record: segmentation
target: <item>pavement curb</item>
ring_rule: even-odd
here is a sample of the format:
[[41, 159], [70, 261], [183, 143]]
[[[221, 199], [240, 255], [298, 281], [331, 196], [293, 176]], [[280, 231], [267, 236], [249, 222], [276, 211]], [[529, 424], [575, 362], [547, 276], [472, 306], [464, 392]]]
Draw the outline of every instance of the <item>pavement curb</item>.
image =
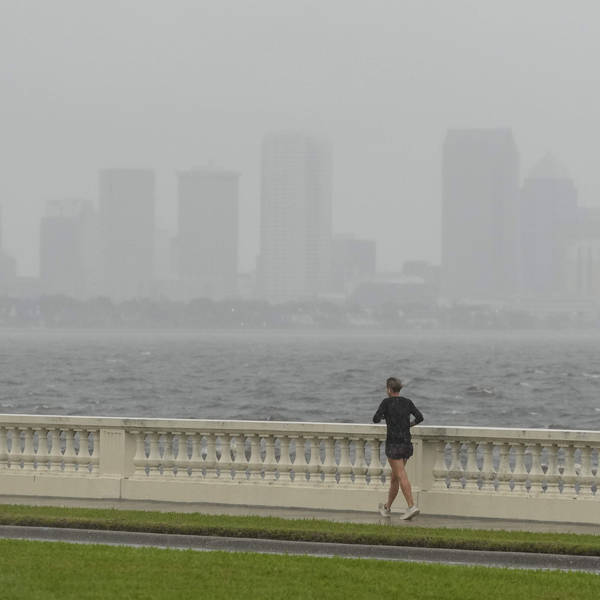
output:
[[171, 534], [147, 533], [65, 528], [16, 526], [0, 526], [0, 538], [87, 544], [98, 544], [140, 547], [149, 547], [206, 551], [251, 552], [259, 553], [351, 558], [493, 567], [530, 570], [536, 569], [591, 572], [600, 575], [600, 557], [512, 552], [484, 551], [334, 543], [292, 541]]

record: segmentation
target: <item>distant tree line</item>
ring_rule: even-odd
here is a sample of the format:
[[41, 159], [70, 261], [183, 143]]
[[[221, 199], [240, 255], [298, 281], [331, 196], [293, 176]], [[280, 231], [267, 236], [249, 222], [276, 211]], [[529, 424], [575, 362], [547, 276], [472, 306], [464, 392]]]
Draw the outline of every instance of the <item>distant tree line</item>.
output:
[[138, 299], [116, 302], [104, 297], [81, 300], [61, 295], [30, 298], [0, 297], [0, 328], [103, 329], [221, 329], [244, 330], [269, 329], [488, 329], [535, 329], [600, 328], [600, 312], [563, 312], [546, 315], [536, 315], [522, 310], [499, 309], [485, 305], [456, 305], [442, 308], [436, 304], [402, 303], [390, 303], [369, 307], [351, 303], [340, 304], [327, 301], [302, 301], [274, 304], [263, 301], [237, 299], [217, 301], [201, 298], [186, 302], [177, 302], [168, 300]]

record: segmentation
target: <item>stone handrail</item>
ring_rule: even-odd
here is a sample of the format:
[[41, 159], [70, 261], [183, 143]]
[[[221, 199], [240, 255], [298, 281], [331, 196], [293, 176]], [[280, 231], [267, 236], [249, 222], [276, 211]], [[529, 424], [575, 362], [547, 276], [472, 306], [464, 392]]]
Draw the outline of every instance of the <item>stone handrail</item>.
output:
[[[390, 470], [384, 455], [385, 425], [360, 424], [52, 416], [0, 415], [0, 494], [17, 495], [164, 500], [186, 502], [214, 502], [251, 505], [372, 510], [386, 495]], [[414, 456], [407, 465], [416, 498], [424, 513], [600, 523], [600, 496], [597, 492], [600, 431], [419, 426], [413, 429]]]

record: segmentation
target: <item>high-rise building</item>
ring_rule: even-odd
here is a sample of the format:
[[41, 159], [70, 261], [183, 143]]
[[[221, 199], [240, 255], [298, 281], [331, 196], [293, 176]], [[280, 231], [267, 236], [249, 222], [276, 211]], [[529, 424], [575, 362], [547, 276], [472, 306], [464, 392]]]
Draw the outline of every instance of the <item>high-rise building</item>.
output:
[[331, 280], [333, 292], [349, 293], [359, 284], [373, 279], [376, 271], [376, 244], [374, 240], [359, 239], [352, 235], [335, 235], [332, 241], [332, 275]]
[[79, 199], [49, 200], [40, 227], [40, 285], [44, 294], [63, 294], [78, 298], [85, 296], [90, 292], [90, 279], [93, 274], [89, 245], [93, 241], [89, 239], [91, 225], [95, 217], [92, 204]]
[[564, 167], [553, 156], [547, 155], [535, 165], [524, 182], [521, 191], [521, 271], [523, 291], [534, 296], [550, 296], [565, 293], [567, 286], [567, 256], [569, 245], [575, 235], [578, 215], [576, 187]]
[[187, 298], [201, 297], [219, 299], [237, 295], [238, 253], [238, 173], [212, 167], [203, 167], [179, 172], [178, 177], [178, 196], [179, 208], [178, 231], [178, 250], [179, 272], [184, 294]]
[[327, 290], [330, 284], [331, 258], [331, 153], [327, 143], [301, 133], [278, 133], [269, 135], [264, 140], [262, 150], [261, 225], [260, 253], [258, 267], [259, 293], [268, 300], [276, 302], [313, 297]]
[[600, 208], [579, 207], [577, 213], [577, 224], [574, 235], [570, 240], [567, 252], [567, 292], [578, 298], [600, 300]]
[[165, 228], [157, 228], [155, 232], [154, 265], [154, 273], [156, 281], [165, 281], [173, 279], [178, 269], [174, 268], [172, 247], [173, 245], [173, 235], [171, 231]]
[[518, 282], [518, 207], [519, 161], [516, 145], [510, 129], [466, 129], [447, 132], [443, 148], [442, 262], [442, 292], [447, 298], [497, 298], [512, 294], [516, 290]]
[[3, 228], [2, 214], [0, 209], [0, 294], [12, 293], [16, 278], [16, 260], [6, 252], [3, 245]]
[[568, 266], [567, 277], [567, 291], [578, 298], [600, 300], [600, 238], [591, 239], [582, 239], [573, 241], [569, 247], [567, 253], [567, 262]]
[[155, 217], [155, 178], [153, 170], [141, 169], [107, 169], [99, 173], [99, 207], [102, 265], [103, 293], [117, 300], [139, 297], [148, 295], [153, 277]]

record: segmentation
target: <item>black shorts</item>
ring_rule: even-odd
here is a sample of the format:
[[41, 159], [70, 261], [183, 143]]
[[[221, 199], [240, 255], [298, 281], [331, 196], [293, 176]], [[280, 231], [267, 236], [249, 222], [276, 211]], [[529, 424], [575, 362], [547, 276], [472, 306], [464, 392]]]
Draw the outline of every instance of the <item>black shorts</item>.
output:
[[400, 443], [388, 442], [386, 440], [385, 451], [386, 457], [393, 459], [403, 459], [408, 460], [413, 454], [413, 446], [411, 442], [404, 442]]

